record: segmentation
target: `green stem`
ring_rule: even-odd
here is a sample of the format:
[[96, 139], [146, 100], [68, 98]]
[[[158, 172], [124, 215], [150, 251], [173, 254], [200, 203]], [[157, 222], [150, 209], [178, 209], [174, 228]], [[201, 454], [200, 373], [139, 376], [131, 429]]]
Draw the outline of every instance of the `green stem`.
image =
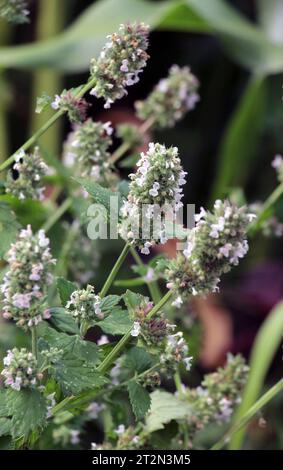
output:
[[99, 295], [100, 295], [101, 298], [105, 297], [113, 282], [116, 276], [126, 257], [130, 250], [130, 245], [126, 243], [120, 255], [110, 273]]
[[71, 206], [72, 204], [72, 198], [68, 197], [61, 206], [59, 206], [57, 210], [53, 213], [47, 221], [43, 224], [42, 229], [47, 233], [62, 216]]
[[[158, 303], [162, 296], [157, 281], [150, 281], [152, 282], [147, 282], [147, 286], [151, 297], [155, 304]], [[132, 246], [131, 245], [130, 251], [138, 266], [143, 267], [145, 266], [141, 258], [134, 247]]]
[[261, 210], [258, 216], [256, 221], [252, 224], [251, 223], [250, 229], [251, 233], [253, 233], [260, 229], [261, 223], [265, 218], [265, 217], [268, 213], [269, 209], [273, 206], [282, 195], [283, 193], [283, 182], [277, 186], [273, 192], [272, 192], [263, 205]]
[[[116, 358], [120, 353], [131, 337], [132, 325], [125, 335], [124, 335], [102, 362], [98, 367], [97, 370], [104, 373], [112, 364]], [[167, 302], [171, 297], [173, 295], [173, 291], [168, 291], [157, 304], [152, 309], [148, 314], [147, 318], [152, 318]]]
[[266, 405], [269, 401], [283, 389], [283, 379], [281, 379], [260, 398], [242, 417], [239, 421], [232, 426], [217, 443], [213, 446], [211, 450], [219, 450], [223, 448], [229, 441], [232, 435], [248, 424], [248, 423], [262, 407]]
[[[4, 170], [14, 161], [17, 154], [20, 150], [24, 150], [24, 151], [28, 150], [31, 146], [35, 144], [39, 138], [61, 117], [67, 112], [63, 110], [59, 110], [36, 132], [18, 149], [0, 166], [0, 173]], [[76, 93], [75, 97], [80, 98], [94, 86], [95, 82], [95, 78], [92, 78]]]
[[174, 379], [176, 390], [177, 390], [179, 394], [183, 394], [181, 378], [179, 370], [178, 369], [174, 375]]
[[[111, 163], [114, 164], [131, 148], [130, 144], [126, 142], [125, 142], [119, 146], [113, 154], [110, 160]], [[138, 129], [141, 134], [145, 134], [152, 126], [153, 125], [155, 120], [152, 118], [148, 118]]]
[[31, 333], [32, 351], [32, 352], [36, 359], [38, 355], [37, 346], [37, 333], [36, 326], [33, 326], [31, 329]]

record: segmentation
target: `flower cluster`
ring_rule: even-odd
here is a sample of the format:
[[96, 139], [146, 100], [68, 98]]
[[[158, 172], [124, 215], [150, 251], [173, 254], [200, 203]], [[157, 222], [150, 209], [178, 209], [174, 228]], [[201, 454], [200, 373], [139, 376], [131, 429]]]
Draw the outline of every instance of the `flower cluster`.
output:
[[48, 168], [42, 159], [38, 148], [37, 146], [32, 154], [26, 154], [23, 150], [16, 155], [15, 163], [13, 166], [13, 171], [8, 173], [6, 184], [6, 192], [9, 193], [22, 200], [27, 199], [42, 200], [44, 196], [45, 187], [42, 186], [42, 178], [47, 174]]
[[167, 371], [175, 371], [179, 364], [183, 363], [188, 372], [191, 368], [192, 356], [188, 356], [189, 348], [185, 340], [181, 331], [180, 331], [172, 335], [167, 336], [165, 345], [164, 350], [160, 356], [160, 361], [162, 365], [162, 369]]
[[116, 129], [116, 133], [119, 138], [124, 142], [128, 144], [130, 148], [135, 148], [141, 145], [143, 141], [143, 139], [141, 133], [139, 130], [138, 126], [128, 123], [122, 123], [124, 124], [119, 124]]
[[[240, 402], [241, 398], [241, 394], [246, 383], [249, 369], [241, 355], [233, 356], [228, 353], [227, 364], [213, 373], [207, 374], [199, 387], [187, 390], [188, 401], [192, 404], [194, 410], [189, 419], [190, 423], [190, 432], [193, 433], [197, 430], [200, 430], [210, 422], [225, 423], [230, 420], [235, 408]], [[186, 389], [184, 389], [184, 395], [186, 395]]]
[[45, 318], [49, 318], [50, 314], [48, 310], [44, 310], [44, 303], [47, 293], [48, 286], [52, 281], [52, 276], [50, 272], [50, 268], [55, 262], [51, 255], [49, 245], [49, 240], [42, 229], [34, 235], [29, 225], [26, 229], [21, 230], [18, 239], [11, 247], [7, 254], [7, 260], [9, 265], [9, 269], [4, 278], [1, 286], [1, 290], [3, 299], [3, 318], [15, 320], [17, 325], [25, 329], [36, 325]]
[[[174, 147], [167, 148], [163, 145], [150, 143], [147, 153], [141, 153], [141, 157], [137, 164], [137, 173], [129, 175], [131, 180], [129, 193], [127, 199], [121, 207], [121, 220], [119, 228], [120, 236], [132, 244], [138, 246], [143, 254], [149, 254], [151, 246], [157, 243], [163, 243], [167, 242], [164, 218], [165, 216], [165, 211], [174, 217], [176, 211], [182, 207], [182, 187], [186, 182], [185, 177], [187, 173], [183, 171], [178, 154], [178, 149]], [[147, 237], [143, 236], [146, 230]], [[139, 223], [142, 218], [142, 224]]]
[[272, 162], [272, 167], [276, 170], [278, 177], [278, 178], [280, 182], [283, 182], [283, 157], [279, 154], [275, 156]]
[[229, 272], [231, 268], [239, 263], [239, 259], [243, 258], [248, 250], [248, 243], [246, 237], [248, 225], [256, 215], [248, 213], [246, 206], [240, 208], [226, 200], [224, 202], [217, 200], [214, 205], [214, 209], [213, 213], [207, 212], [202, 208], [200, 213], [195, 216], [196, 222], [196, 226], [189, 234], [187, 247], [184, 251], [184, 254], [180, 254], [173, 260], [168, 262], [168, 267], [165, 273], [168, 280], [167, 287], [176, 291], [179, 296], [184, 297], [192, 295], [204, 294], [216, 290], [222, 274]]
[[15, 348], [12, 350], [8, 350], [7, 354], [3, 360], [3, 363], [5, 367], [0, 374], [5, 378], [4, 382], [5, 386], [10, 387], [15, 390], [19, 391], [23, 388], [29, 387], [34, 388], [42, 378], [42, 374], [37, 373], [37, 361], [33, 354], [29, 352], [24, 348], [20, 349]]
[[126, 93], [126, 87], [133, 85], [139, 81], [139, 76], [146, 64], [148, 57], [147, 53], [149, 28], [142, 23], [134, 24], [121, 24], [118, 32], [107, 37], [108, 41], [101, 52], [98, 59], [93, 59], [91, 63], [91, 78], [95, 80], [95, 86], [90, 93], [96, 97], [105, 99], [105, 108], [110, 108], [111, 104], [118, 99], [122, 98]]
[[80, 123], [85, 121], [89, 105], [84, 98], [77, 98], [72, 90], [64, 90], [60, 95], [56, 95], [54, 100], [51, 104], [51, 107], [55, 110], [61, 110], [67, 113], [69, 118], [72, 123]]
[[0, 17], [7, 20], [8, 22], [13, 23], [20, 24], [29, 22], [28, 15], [29, 17], [28, 3], [26, 0], [1, 0], [0, 5]]
[[78, 176], [89, 177], [100, 183], [110, 183], [115, 180], [116, 176], [111, 168], [109, 148], [112, 143], [111, 135], [113, 131], [110, 122], [103, 123], [101, 122], [93, 122], [90, 118], [82, 124], [75, 127], [74, 131], [70, 133], [65, 146], [63, 160], [66, 166], [74, 168], [75, 172]]
[[100, 297], [94, 293], [94, 286], [88, 285], [86, 289], [78, 290], [74, 291], [71, 295], [70, 300], [67, 302], [66, 307], [67, 311], [72, 315], [77, 322], [87, 321], [91, 321], [95, 319], [102, 319], [104, 315], [103, 314], [100, 307], [101, 303]]
[[159, 128], [173, 127], [177, 121], [181, 120], [187, 112], [193, 109], [199, 100], [199, 96], [197, 92], [199, 85], [197, 78], [191, 72], [189, 67], [180, 68], [179, 66], [175, 65], [170, 68], [168, 77], [161, 80], [156, 86], [146, 100], [136, 102], [136, 106], [138, 117], [143, 120], [152, 119], [154, 127]]

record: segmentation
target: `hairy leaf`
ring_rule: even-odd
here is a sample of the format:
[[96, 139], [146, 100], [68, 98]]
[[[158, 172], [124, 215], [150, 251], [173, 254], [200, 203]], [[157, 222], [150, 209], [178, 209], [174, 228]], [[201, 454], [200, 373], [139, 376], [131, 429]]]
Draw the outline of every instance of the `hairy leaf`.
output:
[[96, 371], [96, 369], [90, 364], [76, 358], [76, 356], [70, 354], [65, 356], [62, 360], [55, 364], [51, 372], [55, 379], [60, 385], [64, 394], [70, 395], [74, 394], [75, 395], [85, 390], [100, 387], [106, 383], [106, 379]]
[[64, 333], [60, 333], [53, 329], [48, 326], [42, 334], [43, 339], [52, 347], [56, 347], [63, 350], [65, 354], [71, 354], [78, 358], [91, 363], [92, 365], [96, 364], [99, 358], [98, 353], [98, 348], [96, 344], [82, 339], [77, 335], [73, 335], [71, 336]]
[[13, 438], [22, 436], [26, 438], [30, 432], [43, 428], [46, 422], [47, 405], [44, 397], [38, 390], [23, 389], [19, 392], [10, 389], [7, 394], [7, 403], [8, 413], [11, 418], [11, 430]]
[[137, 421], [139, 421], [143, 419], [150, 408], [151, 404], [151, 399], [149, 394], [146, 389], [136, 382], [132, 381], [128, 385], [128, 390], [130, 402], [135, 416]]
[[57, 330], [70, 334], [79, 334], [79, 329], [77, 324], [72, 316], [68, 313], [67, 314], [64, 308], [56, 307], [55, 307], [50, 309], [50, 312], [51, 316], [49, 320], [49, 321]]
[[145, 428], [145, 432], [149, 434], [153, 432], [164, 428], [164, 425], [168, 423], [173, 420], [177, 420], [184, 419], [191, 413], [191, 407], [185, 402], [180, 400], [174, 395], [170, 393], [164, 391], [156, 390], [151, 395], [151, 408], [149, 413], [146, 419]]
[[3, 436], [10, 435], [12, 430], [12, 423], [11, 419], [5, 418], [0, 418], [0, 437]]
[[139, 347], [134, 347], [130, 349], [129, 349], [126, 354], [124, 359], [123, 366], [130, 370], [133, 374], [137, 372], [137, 373], [141, 373], [150, 368], [153, 364], [153, 360], [149, 353], [144, 349]]
[[65, 307], [67, 303], [70, 299], [71, 294], [77, 289], [77, 285], [67, 280], [62, 277], [58, 277], [56, 282], [57, 288], [61, 301], [63, 307]]
[[115, 308], [104, 320], [97, 322], [97, 324], [106, 334], [119, 335], [123, 335], [127, 333], [132, 324], [127, 311], [119, 308]]

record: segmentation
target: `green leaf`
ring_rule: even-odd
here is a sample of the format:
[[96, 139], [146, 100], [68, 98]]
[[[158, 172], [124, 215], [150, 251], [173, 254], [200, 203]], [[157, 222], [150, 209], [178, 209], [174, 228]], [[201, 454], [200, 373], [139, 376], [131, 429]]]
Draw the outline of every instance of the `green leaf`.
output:
[[155, 390], [151, 395], [151, 407], [150, 412], [147, 417], [144, 430], [147, 435], [153, 432], [164, 428], [164, 425], [168, 423], [173, 420], [180, 420], [184, 419], [191, 414], [191, 407], [185, 402], [180, 400], [174, 395], [170, 393], [159, 390]]
[[14, 242], [17, 236], [20, 226], [16, 219], [15, 215], [10, 208], [9, 205], [3, 202], [0, 202], [0, 241], [1, 239], [0, 248], [0, 258], [4, 256], [9, 249], [12, 242]]
[[123, 335], [127, 333], [130, 328], [132, 324], [127, 311], [119, 308], [113, 311], [104, 319], [96, 323], [106, 334], [117, 335]]
[[137, 421], [139, 421], [143, 419], [150, 408], [151, 403], [151, 399], [149, 393], [139, 383], [132, 381], [128, 385], [128, 390], [130, 402], [135, 416]]
[[50, 309], [51, 318], [50, 316], [49, 322], [53, 325], [55, 329], [69, 334], [79, 334], [79, 329], [77, 324], [72, 316], [68, 313], [66, 313], [65, 309], [60, 307], [54, 307]]
[[62, 360], [55, 364], [50, 373], [54, 376], [55, 379], [60, 385], [64, 394], [71, 395], [76, 395], [85, 390], [99, 388], [107, 382], [106, 378], [99, 374], [93, 366], [79, 359], [74, 355], [66, 355]]
[[132, 292], [131, 290], [127, 290], [125, 294], [122, 296], [126, 306], [129, 311], [130, 314], [135, 312], [136, 308], [139, 307], [143, 299], [145, 299], [146, 298], [142, 295], [138, 293]]
[[11, 416], [11, 430], [13, 438], [22, 436], [26, 438], [30, 432], [34, 432], [44, 427], [46, 422], [47, 405], [44, 397], [38, 390], [23, 389], [19, 392], [10, 389], [7, 394], [7, 404], [9, 416]]
[[211, 201], [223, 196], [232, 187], [244, 184], [249, 172], [248, 170], [257, 154], [257, 149], [264, 116], [266, 83], [263, 77], [252, 77], [229, 123], [222, 142], [219, 154], [217, 167], [218, 167], [213, 188]]
[[102, 312], [106, 314], [110, 314], [112, 311], [118, 304], [121, 298], [121, 296], [115, 295], [108, 295], [101, 300], [100, 307]]
[[77, 289], [77, 285], [67, 280], [62, 277], [58, 277], [56, 281], [57, 288], [61, 301], [63, 307], [65, 307], [67, 303], [70, 299], [71, 294]]
[[12, 423], [11, 419], [5, 418], [0, 418], [0, 437], [8, 435], [10, 435], [12, 430]]
[[78, 358], [91, 363], [92, 365], [96, 364], [99, 359], [98, 350], [98, 346], [94, 343], [82, 339], [77, 335], [73, 335], [71, 336], [64, 333], [60, 333], [52, 328], [47, 327], [42, 334], [42, 338], [52, 347], [56, 347], [63, 350], [65, 354], [71, 354]]
[[123, 366], [128, 369], [132, 372], [132, 374], [138, 373], [139, 374], [149, 369], [153, 364], [153, 360], [149, 353], [144, 349], [139, 347], [134, 347], [129, 350], [128, 350], [126, 354], [123, 362]]
[[[276, 305], [262, 325], [258, 333], [254, 343], [250, 358], [250, 371], [248, 381], [244, 390], [241, 403], [234, 417], [234, 422], [238, 422], [241, 418], [257, 400], [259, 396], [264, 383], [264, 380], [274, 357], [282, 341], [283, 327], [283, 302]], [[232, 436], [229, 445], [229, 449], [240, 449], [245, 433], [245, 429], [243, 429]]]
[[119, 209], [122, 203], [122, 199], [120, 193], [116, 192], [112, 192], [112, 191], [108, 189], [103, 187], [97, 183], [83, 178], [79, 178], [75, 180], [88, 192], [88, 193], [94, 200], [96, 204], [100, 204], [105, 208], [107, 212], [107, 216], [111, 215], [114, 220], [118, 220]]
[[6, 417], [8, 416], [7, 399], [7, 389], [1, 389], [0, 392], [0, 417]]
[[41, 96], [39, 97], [37, 97], [35, 113], [39, 114], [46, 109], [49, 108], [53, 100], [46, 92], [43, 92]]
[[283, 43], [283, 30], [282, 25], [283, 5], [282, 0], [269, 0], [267, 3], [266, 0], [257, 0], [257, 6], [259, 21], [267, 37], [274, 42], [281, 44]]

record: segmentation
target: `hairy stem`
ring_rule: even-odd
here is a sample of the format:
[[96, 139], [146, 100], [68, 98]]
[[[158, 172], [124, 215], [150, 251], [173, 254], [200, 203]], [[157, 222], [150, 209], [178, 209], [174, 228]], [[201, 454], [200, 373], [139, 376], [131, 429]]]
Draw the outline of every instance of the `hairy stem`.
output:
[[42, 228], [46, 233], [49, 231], [62, 216], [71, 206], [72, 204], [72, 198], [68, 197], [61, 206], [58, 207], [58, 208], [43, 225]]
[[[157, 281], [150, 281], [146, 283], [151, 297], [155, 304], [158, 303], [162, 296]], [[132, 255], [138, 266], [144, 267], [145, 265], [142, 260], [140, 256], [136, 250], [132, 245], [130, 249]]]
[[33, 326], [31, 329], [31, 336], [32, 348], [32, 352], [36, 359], [37, 359], [38, 355], [37, 342], [37, 331], [36, 326]]
[[[100, 372], [105, 372], [111, 366], [114, 361], [118, 356], [130, 339], [131, 337], [132, 326], [128, 331], [120, 340], [112, 350], [106, 357], [98, 367], [97, 370]], [[173, 295], [173, 291], [168, 291], [157, 304], [152, 309], [148, 314], [147, 318], [151, 318], [164, 306]]]
[[[117, 148], [115, 152], [112, 155], [110, 162], [113, 164], [120, 160], [131, 147], [129, 143], [125, 142], [121, 145], [121, 146]], [[140, 134], [144, 134], [151, 128], [154, 123], [154, 119], [152, 118], [148, 118], [138, 129], [140, 133]]]
[[130, 250], [130, 244], [126, 243], [120, 255], [106, 280], [104, 285], [99, 295], [100, 295], [101, 298], [105, 297], [110, 288], [114, 281], [117, 274], [128, 254]]
[[211, 450], [219, 450], [223, 448], [229, 441], [232, 435], [248, 424], [248, 423], [256, 414], [256, 413], [272, 399], [281, 391], [283, 390], [283, 378], [271, 388], [244, 414], [240, 420], [231, 427], [217, 443], [213, 446]]
[[261, 225], [272, 206], [276, 203], [283, 193], [283, 183], [279, 184], [266, 200], [262, 207], [260, 212], [255, 222], [251, 225], [249, 230], [252, 234], [256, 232], [256, 231], [260, 229]]
[[[65, 110], [59, 110], [37, 131], [18, 149], [0, 166], [0, 172], [4, 170], [14, 161], [17, 154], [20, 150], [24, 150], [24, 151], [28, 150], [31, 146], [35, 144], [39, 138], [61, 117], [65, 114]], [[95, 83], [95, 79], [93, 78], [80, 88], [80, 89], [75, 95], [76, 98], [80, 98], [93, 87]]]

